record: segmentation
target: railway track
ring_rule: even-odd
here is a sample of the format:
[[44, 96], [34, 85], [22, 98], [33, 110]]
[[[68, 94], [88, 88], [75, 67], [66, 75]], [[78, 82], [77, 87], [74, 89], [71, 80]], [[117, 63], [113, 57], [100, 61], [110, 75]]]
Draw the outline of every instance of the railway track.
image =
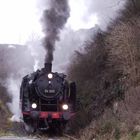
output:
[[38, 135], [34, 137], [30, 136], [32, 137], [22, 137], [10, 136], [6, 136], [0, 137], [0, 140], [79, 140], [67, 134], [63, 134], [63, 136], [61, 137], [56, 137], [58, 136], [52, 137], [50, 137]]

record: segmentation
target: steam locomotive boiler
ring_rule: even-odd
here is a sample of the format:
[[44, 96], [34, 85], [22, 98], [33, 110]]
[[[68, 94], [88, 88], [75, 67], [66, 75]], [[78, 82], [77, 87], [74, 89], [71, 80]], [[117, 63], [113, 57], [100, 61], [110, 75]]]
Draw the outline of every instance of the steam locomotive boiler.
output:
[[26, 131], [31, 132], [33, 132], [38, 129], [45, 130], [51, 127], [60, 127], [60, 128], [66, 124], [71, 118], [75, 113], [76, 101], [76, 87], [75, 82], [73, 82], [69, 83], [66, 79], [66, 75], [62, 73], [52, 72], [51, 67], [52, 69], [52, 64], [48, 63], [46, 63], [44, 68], [26, 76], [23, 78], [20, 90], [20, 100], [22, 113]]

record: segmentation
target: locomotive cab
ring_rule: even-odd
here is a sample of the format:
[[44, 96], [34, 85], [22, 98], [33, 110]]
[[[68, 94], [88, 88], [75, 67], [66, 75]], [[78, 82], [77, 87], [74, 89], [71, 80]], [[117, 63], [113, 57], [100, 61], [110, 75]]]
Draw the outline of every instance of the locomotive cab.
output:
[[23, 120], [25, 124], [25, 129], [28, 131], [35, 131], [36, 129], [40, 129], [44, 130], [47, 129], [52, 126], [57, 124], [58, 127], [63, 126], [68, 122], [75, 113], [76, 99], [76, 86], [75, 82], [69, 83], [66, 79], [66, 75], [58, 73], [53, 73], [51, 70], [51, 65], [50, 63], [46, 63], [44, 68], [24, 77], [21, 85], [20, 94], [21, 108], [23, 116]]

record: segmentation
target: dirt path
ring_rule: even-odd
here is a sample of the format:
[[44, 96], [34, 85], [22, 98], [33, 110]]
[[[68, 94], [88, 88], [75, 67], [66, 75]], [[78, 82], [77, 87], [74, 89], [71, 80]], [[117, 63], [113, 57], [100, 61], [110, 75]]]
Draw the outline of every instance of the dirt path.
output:
[[20, 137], [8, 136], [3, 136], [5, 137], [0, 137], [0, 140], [38, 140], [40, 139], [32, 138], [24, 137]]
[[25, 137], [21, 137], [7, 136], [2, 136], [4, 137], [0, 137], [0, 140], [71, 140], [69, 138], [61, 137], [54, 137], [50, 138], [44, 137], [39, 138]]

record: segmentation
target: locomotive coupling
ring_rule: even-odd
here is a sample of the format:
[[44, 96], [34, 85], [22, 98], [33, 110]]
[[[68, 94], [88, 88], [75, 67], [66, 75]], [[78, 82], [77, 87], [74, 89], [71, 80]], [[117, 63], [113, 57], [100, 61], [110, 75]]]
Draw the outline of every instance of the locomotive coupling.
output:
[[32, 111], [31, 110], [30, 115], [33, 120], [38, 120], [40, 115], [41, 114], [37, 111]]

